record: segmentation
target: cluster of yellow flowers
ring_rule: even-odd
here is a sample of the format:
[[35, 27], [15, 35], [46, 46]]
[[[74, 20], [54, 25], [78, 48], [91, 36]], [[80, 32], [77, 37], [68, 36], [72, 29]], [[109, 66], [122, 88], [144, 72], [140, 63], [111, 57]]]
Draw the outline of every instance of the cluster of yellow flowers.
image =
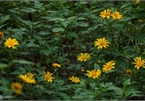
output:
[[[106, 48], [109, 47], [110, 42], [104, 38], [100, 38], [98, 39], [94, 42], [94, 46], [98, 46], [98, 49]], [[141, 60], [143, 59], [140, 57], [136, 57], [135, 59], [134, 57], [134, 61], [136, 61], [131, 63], [136, 65], [134, 66], [137, 70], [141, 67], [145, 68], [145, 59]], [[89, 71], [88, 69], [87, 74], [88, 77], [92, 77], [94, 79], [98, 78], [101, 74], [101, 70], [99, 68], [98, 70], [94, 69], [95, 70], [91, 70]], [[107, 63], [103, 65], [102, 71], [105, 72], [107, 72], [113, 69], [114, 67], [115, 69], [114, 65], [115, 67], [115, 62], [114, 61], [111, 61], [107, 62]], [[90, 60], [90, 56], [91, 57], [89, 53], [81, 53], [77, 56], [77, 60], [81, 62], [86, 62], [89, 58]], [[129, 75], [133, 74], [132, 73], [131, 70], [126, 70], [126, 74]]]
[[[99, 68], [98, 70], [94, 69], [95, 70], [89, 70], [91, 71], [87, 70], [87, 74], [86, 75], [90, 78], [96, 79], [97, 78], [101, 75], [102, 72]], [[102, 68], [103, 72], [107, 72], [113, 69], [115, 64], [115, 62], [113, 61], [110, 61], [104, 65], [103, 66], [103, 70]], [[68, 78], [73, 82], [78, 83], [80, 82], [80, 79], [77, 77], [72, 76], [73, 77]]]
[[105, 18], [109, 19], [111, 17], [114, 19], [121, 19], [122, 18], [122, 14], [121, 16], [120, 12], [117, 11], [113, 12], [109, 9], [105, 10], [101, 12], [100, 11], [100, 15], [98, 15], [104, 19]]
[[33, 78], [34, 76], [35, 75], [29, 72], [28, 73], [23, 75], [21, 74], [19, 75], [19, 79], [20, 78], [26, 83], [34, 83], [35, 85], [36, 82], [34, 78]]
[[[19, 75], [19, 79], [20, 78], [26, 83], [32, 84], [36, 84], [36, 79], [35, 81], [34, 76], [35, 74], [28, 72], [28, 73], [23, 75], [21, 74]], [[22, 91], [22, 84], [17, 82], [13, 83], [11, 85], [12, 91], [13, 89], [16, 94], [20, 94]], [[53, 82], [51, 81], [55, 78], [53, 76], [52, 78], [52, 73], [48, 72], [44, 72], [44, 81]]]
[[[34, 75], [36, 75], [30, 72], [27, 73], [23, 75], [24, 74], [20, 74], [19, 77], [20, 78], [26, 83], [32, 84], [36, 84], [36, 80], [34, 79]], [[16, 83], [12, 83], [11, 85], [12, 91], [13, 89], [16, 94], [20, 94], [22, 91], [22, 84], [17, 82]], [[46, 72], [44, 72], [44, 81], [51, 82], [53, 82], [51, 81], [55, 78], [51, 76], [54, 75], [48, 71]], [[53, 67], [57, 67], [60, 68], [61, 66], [61, 65], [57, 63], [53, 63], [52, 65]]]

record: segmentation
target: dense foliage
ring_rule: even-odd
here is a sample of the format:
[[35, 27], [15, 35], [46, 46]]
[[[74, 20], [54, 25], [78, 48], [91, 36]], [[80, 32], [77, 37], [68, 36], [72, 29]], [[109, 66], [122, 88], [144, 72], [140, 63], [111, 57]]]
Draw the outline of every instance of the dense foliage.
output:
[[106, 100], [114, 100], [145, 99], [145, 77], [145, 34], [145, 3], [138, 0], [124, 1], [103, 1], [93, 0], [87, 1], [83, 0], [79, 1], [68, 0], [68, 1], [63, 0], [57, 1], [37, 1], [21, 0], [19, 1], [1, 1], [0, 12], [0, 78], [1, 76], [0, 85], [0, 99], [8, 99], [27, 100], [31, 99], [36, 100]]

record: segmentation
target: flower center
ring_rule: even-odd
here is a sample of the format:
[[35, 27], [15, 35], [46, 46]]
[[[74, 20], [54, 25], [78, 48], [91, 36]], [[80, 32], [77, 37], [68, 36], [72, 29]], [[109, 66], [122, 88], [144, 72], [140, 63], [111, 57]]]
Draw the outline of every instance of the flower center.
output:
[[106, 44], [104, 42], [100, 42], [100, 46], [104, 46]]

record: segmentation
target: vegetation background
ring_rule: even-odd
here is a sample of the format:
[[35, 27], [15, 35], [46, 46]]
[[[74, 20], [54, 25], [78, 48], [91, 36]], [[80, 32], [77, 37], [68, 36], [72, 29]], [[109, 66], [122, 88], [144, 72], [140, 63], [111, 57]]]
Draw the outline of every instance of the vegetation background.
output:
[[[1, 79], [0, 82], [0, 95], [2, 95], [2, 99], [17, 100], [71, 100], [141, 100], [145, 100], [145, 65], [145, 15], [145, 2], [137, 0], [119, 1], [104, 1], [92, 0], [88, 1], [82, 0], [78, 1], [68, 0], [53, 1], [23, 0], [18, 1], [1, 1], [0, 4], [0, 74]], [[113, 12], [118, 12], [113, 17]]]

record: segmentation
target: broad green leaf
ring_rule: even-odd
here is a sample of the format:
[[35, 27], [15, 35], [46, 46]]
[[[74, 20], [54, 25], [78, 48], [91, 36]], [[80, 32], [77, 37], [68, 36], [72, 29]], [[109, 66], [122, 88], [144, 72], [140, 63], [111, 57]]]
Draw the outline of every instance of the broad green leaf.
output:
[[10, 19], [10, 16], [8, 15], [1, 17], [1, 21], [4, 22]]
[[49, 32], [41, 31], [37, 34], [40, 35], [46, 35], [51, 34]]
[[53, 28], [52, 31], [55, 32], [63, 32], [65, 30], [62, 28]]
[[19, 11], [22, 11], [28, 13], [34, 12], [37, 11], [37, 10], [33, 8], [27, 7], [28, 8], [24, 8]]
[[7, 67], [9, 65], [2, 63], [0, 63], [0, 69], [3, 69]]
[[40, 46], [33, 43], [28, 43], [24, 45], [27, 47], [38, 47]]
[[94, 63], [94, 68], [97, 69], [101, 69], [101, 68], [98, 64]]
[[41, 8], [42, 7], [42, 3], [41, 3], [38, 1], [34, 1], [34, 6], [37, 8]]
[[34, 63], [29, 61], [23, 60], [12, 60], [12, 63], [16, 63], [25, 64], [34, 64]]
[[96, 85], [94, 82], [90, 82], [90, 85], [92, 89], [94, 89]]
[[126, 87], [128, 85], [130, 85], [130, 78], [128, 79], [123, 82], [123, 86]]
[[78, 35], [74, 32], [68, 32], [67, 35], [71, 37], [78, 38]]
[[78, 26], [84, 27], [88, 27], [88, 23], [82, 22], [77, 24], [79, 25]]

